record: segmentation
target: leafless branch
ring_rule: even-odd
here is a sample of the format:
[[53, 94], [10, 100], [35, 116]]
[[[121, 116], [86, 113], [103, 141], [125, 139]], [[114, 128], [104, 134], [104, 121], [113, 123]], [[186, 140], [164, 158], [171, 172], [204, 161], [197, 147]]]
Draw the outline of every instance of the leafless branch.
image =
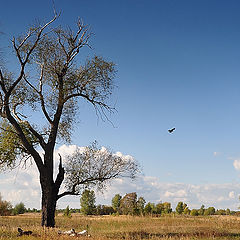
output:
[[45, 104], [44, 97], [42, 93], [42, 87], [43, 71], [43, 65], [41, 65], [41, 71], [39, 81], [39, 90], [28, 81], [25, 75], [24, 74], [24, 79], [29, 86], [39, 95], [40, 103], [41, 101], [41, 106], [43, 113], [50, 124], [54, 123], [53, 122], [50, 117], [46, 109]]
[[20, 49], [27, 40], [28, 38], [32, 36], [32, 34], [36, 31], [30, 31], [30, 32], [18, 46], [16, 44], [15, 38], [13, 38], [13, 45], [18, 58], [21, 65], [21, 68], [19, 76], [15, 82], [9, 87], [7, 94], [7, 98], [6, 100], [8, 99], [11, 93], [18, 83], [20, 82], [24, 75], [24, 71], [26, 63], [28, 62], [31, 54], [36, 47], [38, 43], [41, 38], [42, 33], [46, 27], [47, 27], [53, 22], [57, 19], [58, 15], [55, 15], [53, 18], [42, 27], [40, 29], [37, 34], [35, 41], [34, 41], [32, 46], [26, 54], [25, 59], [22, 59], [20, 52]]

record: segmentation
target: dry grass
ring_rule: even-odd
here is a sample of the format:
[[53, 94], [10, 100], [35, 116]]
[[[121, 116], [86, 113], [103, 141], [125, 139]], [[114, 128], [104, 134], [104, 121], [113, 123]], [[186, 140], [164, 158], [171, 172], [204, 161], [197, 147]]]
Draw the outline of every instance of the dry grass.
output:
[[[0, 220], [0, 239], [8, 239], [23, 240], [42, 239], [46, 240], [55, 239], [61, 240], [73, 239], [76, 237], [62, 236], [58, 235], [58, 230], [68, 230], [72, 228], [79, 232], [89, 226], [89, 232], [91, 235], [90, 239], [95, 240], [104, 240], [108, 239], [117, 240], [131, 240], [154, 239], [180, 239], [184, 240], [191, 239], [240, 239], [240, 217], [223, 216], [201, 217], [189, 217], [169, 216], [156, 218], [144, 217], [119, 216], [115, 217], [108, 216], [102, 217], [86, 217], [75, 215], [71, 218], [66, 218], [62, 216], [56, 217], [56, 229], [44, 229], [40, 227], [40, 214], [30, 214], [21, 216], [1, 217]], [[17, 227], [33, 231], [33, 235], [17, 237]], [[81, 236], [77, 238], [84, 240], [89, 238]]]

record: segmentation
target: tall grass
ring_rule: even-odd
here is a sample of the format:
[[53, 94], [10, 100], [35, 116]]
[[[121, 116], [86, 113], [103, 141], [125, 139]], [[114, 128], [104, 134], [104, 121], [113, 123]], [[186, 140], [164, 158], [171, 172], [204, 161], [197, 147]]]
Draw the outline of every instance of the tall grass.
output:
[[[152, 217], [111, 216], [96, 217], [98, 216], [85, 217], [75, 214], [70, 218], [59, 216], [56, 217], [56, 229], [43, 229], [40, 225], [40, 214], [32, 214], [27, 215], [4, 217], [0, 217], [0, 239], [13, 239], [17, 240], [21, 239], [25, 240], [38, 239], [42, 239], [46, 240], [51, 239], [73, 239], [76, 237], [72, 237], [63, 235], [58, 235], [58, 230], [69, 230], [73, 228], [77, 231], [81, 231], [88, 227], [89, 233], [91, 235], [90, 239], [95, 240], [103, 239], [122, 240], [163, 239], [218, 239], [240, 239], [240, 217], [224, 216], [198, 217], [168, 216], [156, 218]], [[17, 228], [20, 227], [25, 230], [31, 230], [34, 235], [17, 237]], [[81, 236], [80, 239], [88, 239], [90, 238]]]

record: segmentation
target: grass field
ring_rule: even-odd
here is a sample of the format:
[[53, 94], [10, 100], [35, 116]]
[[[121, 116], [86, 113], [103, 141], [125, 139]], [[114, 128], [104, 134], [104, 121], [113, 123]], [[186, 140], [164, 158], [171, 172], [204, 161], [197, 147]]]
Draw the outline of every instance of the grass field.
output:
[[[118, 240], [123, 239], [129, 240], [152, 239], [232, 239], [240, 239], [240, 217], [226, 216], [196, 217], [173, 216], [159, 217], [160, 218], [122, 216], [86, 217], [74, 215], [70, 218], [59, 216], [56, 217], [56, 229], [44, 229], [40, 227], [40, 214], [27, 214], [20, 216], [0, 217], [0, 239], [29, 239], [42, 239], [46, 240], [51, 239], [72, 239], [76, 238], [81, 239], [103, 240], [108, 239]], [[87, 228], [87, 224], [89, 227], [89, 231], [90, 237], [73, 237], [62, 235], [58, 235], [58, 230], [69, 230], [73, 227], [77, 232]], [[20, 227], [26, 230], [30, 230], [34, 233], [30, 236], [23, 236], [17, 237], [17, 228]]]

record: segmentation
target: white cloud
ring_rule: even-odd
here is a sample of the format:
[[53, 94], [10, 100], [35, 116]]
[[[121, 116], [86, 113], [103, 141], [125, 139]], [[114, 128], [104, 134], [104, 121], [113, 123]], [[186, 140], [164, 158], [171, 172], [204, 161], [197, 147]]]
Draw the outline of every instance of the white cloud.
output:
[[235, 198], [235, 194], [234, 191], [231, 191], [231, 193], [230, 191], [228, 195], [230, 199], [234, 199]]
[[176, 198], [186, 197], [187, 195], [187, 194], [186, 190], [182, 189], [179, 190], [175, 192], [166, 191], [164, 195], [166, 197], [178, 197]]
[[199, 185], [179, 183], [169, 183], [161, 182], [158, 178], [150, 176], [140, 176], [134, 183], [124, 178], [121, 182], [115, 181], [114, 182], [103, 195], [98, 195], [98, 201], [102, 201], [102, 202], [107, 204], [111, 203], [111, 198], [117, 193], [121, 194], [122, 196], [130, 192], [137, 192], [138, 196], [142, 196], [148, 201], [156, 203], [160, 201], [166, 202], [165, 201], [171, 202], [174, 209], [176, 205], [179, 201], [184, 201], [191, 208], [199, 208], [203, 203], [206, 207], [213, 206], [216, 208], [229, 208], [233, 210], [237, 210], [239, 205], [239, 201], [234, 198], [235, 192], [240, 192], [240, 184], [231, 183], [219, 184], [205, 184]]
[[[97, 192], [97, 204], [111, 204], [111, 200], [115, 194], [120, 193], [123, 197], [126, 193], [137, 192], [138, 196], [143, 196], [147, 202], [153, 202], [166, 201], [171, 202], [173, 209], [179, 201], [183, 201], [188, 204], [190, 208], [199, 208], [203, 203], [205, 207], [212, 206], [216, 208], [229, 208], [232, 210], [236, 210], [240, 204], [236, 196], [240, 191], [240, 184], [235, 183], [215, 184], [203, 184], [199, 185], [195, 184], [175, 183], [171, 183], [161, 182], [158, 177], [150, 176], [145, 176], [141, 175], [134, 181], [127, 179], [115, 179], [103, 194]], [[10, 201], [15, 205], [21, 201], [25, 203], [26, 207], [34, 208], [40, 208], [41, 197], [41, 193], [39, 181], [39, 174], [34, 165], [27, 169], [21, 169], [6, 173], [7, 174], [0, 174], [0, 191], [4, 199]], [[69, 154], [73, 153], [78, 148], [81, 150], [85, 149], [74, 145], [63, 145], [58, 148], [54, 156], [58, 160], [59, 158], [58, 154], [59, 152], [64, 159]], [[58, 205], [59, 208], [64, 208], [67, 206], [80, 208], [79, 197], [65, 197], [59, 200]], [[240, 169], [240, 160], [235, 160], [236, 169]], [[129, 159], [131, 156], [117, 152], [118, 156], [123, 156]], [[57, 169], [59, 161], [56, 161], [55, 168]]]
[[240, 170], [240, 159], [236, 159], [235, 161], [234, 159], [233, 165], [236, 170]]
[[[14, 205], [20, 202], [24, 202], [27, 207], [31, 207], [40, 208], [41, 196], [41, 192], [39, 180], [39, 174], [35, 165], [36, 164], [32, 164], [26, 169], [16, 169], [10, 172], [2, 173], [0, 175], [0, 192], [4, 200], [10, 201]], [[54, 177], [55, 179], [58, 172], [59, 156], [60, 153], [64, 164], [67, 156], [73, 154], [77, 149], [83, 152], [85, 147], [80, 147], [76, 145], [62, 145], [55, 151], [54, 155], [54, 159], [56, 159], [54, 167]], [[67, 207], [62, 205], [65, 204], [66, 200], [71, 202], [68, 205], [72, 202], [75, 206], [73, 207], [79, 207], [79, 198], [76, 202], [73, 197], [66, 197], [60, 200], [60, 207]], [[126, 159], [133, 159], [133, 157], [129, 155], [125, 155], [118, 151], [116, 154]], [[116, 182], [121, 185], [122, 180], [117, 178]], [[108, 150], [104, 147], [100, 150], [105, 151]], [[64, 189], [62, 188], [60, 191]], [[42, 154], [42, 152], [39, 153]]]

